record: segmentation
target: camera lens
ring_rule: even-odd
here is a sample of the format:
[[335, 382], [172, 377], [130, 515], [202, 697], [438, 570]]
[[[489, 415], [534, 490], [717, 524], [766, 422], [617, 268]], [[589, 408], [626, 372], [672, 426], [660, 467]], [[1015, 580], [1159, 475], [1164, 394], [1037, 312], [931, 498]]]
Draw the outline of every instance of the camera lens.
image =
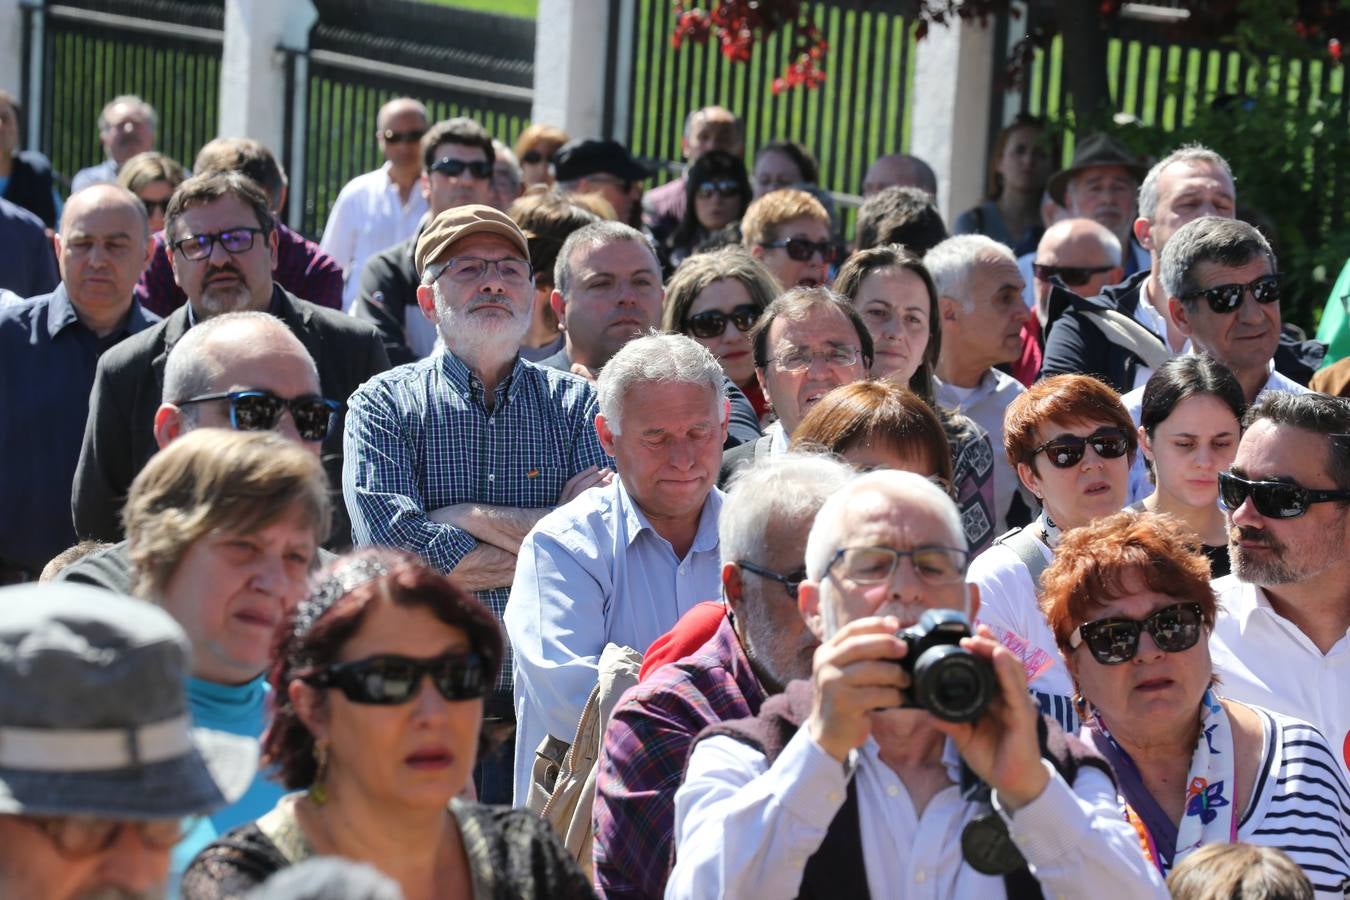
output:
[[926, 651], [915, 664], [913, 693], [918, 705], [945, 721], [958, 722], [972, 721], [982, 713], [992, 698], [995, 687], [992, 671], [987, 662], [958, 646], [944, 645]]

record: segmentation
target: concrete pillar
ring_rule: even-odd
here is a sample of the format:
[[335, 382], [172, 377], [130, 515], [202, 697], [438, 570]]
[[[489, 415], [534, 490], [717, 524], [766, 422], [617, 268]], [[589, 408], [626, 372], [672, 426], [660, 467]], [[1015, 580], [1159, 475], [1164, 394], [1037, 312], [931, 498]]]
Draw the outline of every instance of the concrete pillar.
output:
[[252, 138], [258, 140], [279, 156], [282, 152], [287, 125], [285, 118], [286, 84], [285, 59], [279, 48], [307, 49], [309, 31], [317, 19], [317, 11], [309, 0], [225, 0], [225, 28], [219, 102], [219, 131], [222, 136]]
[[[23, 96], [23, 48], [24, 42], [23, 13], [23, 0], [0, 0], [0, 89], [8, 92], [26, 106], [29, 99]], [[25, 137], [30, 133], [25, 123], [23, 130]]]
[[912, 92], [910, 152], [928, 162], [936, 172], [939, 188], [938, 207], [948, 224], [961, 212], [979, 202], [983, 189], [987, 148], [994, 42], [994, 29], [963, 21], [950, 26], [933, 26], [917, 45]]
[[609, 0], [539, 0], [538, 7], [532, 121], [559, 126], [576, 138], [601, 136], [605, 92], [606, 44]]

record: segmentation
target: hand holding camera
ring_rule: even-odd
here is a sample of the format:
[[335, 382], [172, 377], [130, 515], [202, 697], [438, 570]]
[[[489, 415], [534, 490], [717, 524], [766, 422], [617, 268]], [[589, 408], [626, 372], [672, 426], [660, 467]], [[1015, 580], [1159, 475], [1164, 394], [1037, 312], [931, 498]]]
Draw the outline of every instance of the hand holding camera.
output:
[[814, 690], [812, 713], [805, 725], [813, 740], [842, 764], [850, 751], [862, 745], [871, 733], [871, 714], [874, 709], [900, 706], [903, 692], [910, 686], [910, 676], [895, 662], [907, 653], [907, 646], [896, 634], [900, 622], [894, 616], [862, 618], [845, 625], [815, 651], [812, 677]]

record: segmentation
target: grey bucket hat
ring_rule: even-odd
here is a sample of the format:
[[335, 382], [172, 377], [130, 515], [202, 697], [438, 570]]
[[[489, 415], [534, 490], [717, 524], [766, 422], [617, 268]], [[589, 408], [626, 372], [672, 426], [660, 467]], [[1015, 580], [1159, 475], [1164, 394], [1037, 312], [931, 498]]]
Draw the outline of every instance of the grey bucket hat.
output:
[[150, 603], [75, 583], [57, 582], [0, 589], [0, 814], [83, 815], [124, 819], [175, 818], [209, 811], [242, 797], [258, 770], [258, 745], [253, 739], [192, 727], [185, 694], [190, 648], [185, 634], [167, 613]]

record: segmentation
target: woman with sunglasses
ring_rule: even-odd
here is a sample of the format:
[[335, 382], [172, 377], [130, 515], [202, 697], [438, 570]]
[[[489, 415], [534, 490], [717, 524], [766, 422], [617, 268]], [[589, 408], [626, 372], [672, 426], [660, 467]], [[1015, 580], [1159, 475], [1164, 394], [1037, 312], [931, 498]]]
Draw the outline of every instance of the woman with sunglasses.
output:
[[513, 148], [522, 170], [522, 185], [526, 188], [537, 184], [552, 185], [554, 181], [551, 166], [553, 155], [570, 139], [566, 132], [554, 126], [536, 123], [525, 128], [518, 137]]
[[530, 812], [482, 806], [463, 799], [481, 743], [483, 699], [498, 675], [505, 648], [495, 616], [452, 580], [409, 554], [390, 550], [363, 550], [340, 558], [315, 579], [311, 591], [279, 629], [269, 678], [275, 700], [274, 717], [263, 739], [264, 759], [291, 792], [258, 820], [226, 834], [199, 853], [183, 879], [183, 897], [193, 900], [244, 895], [279, 870], [314, 856], [339, 856], [372, 865], [397, 882], [406, 898], [593, 897], [589, 884], [548, 826]]
[[1214, 579], [1229, 574], [1228, 524], [1217, 502], [1219, 473], [1229, 468], [1237, 452], [1245, 403], [1240, 385], [1228, 368], [1204, 355], [1186, 355], [1166, 361], [1148, 380], [1143, 395], [1138, 436], [1156, 490], [1133, 506], [1136, 510], [1169, 514], [1177, 518], [1201, 541], [1202, 549], [1210, 561]]
[[932, 374], [941, 348], [937, 290], [921, 259], [900, 245], [890, 244], [854, 253], [843, 265], [835, 278], [834, 289], [852, 302], [864, 321], [873, 340], [875, 355], [870, 374], [909, 388], [936, 413], [946, 435], [952, 462], [951, 486], [960, 510], [972, 556], [985, 550], [993, 540], [994, 504], [991, 458], [992, 448], [987, 432], [967, 416], [939, 407], [934, 398]]
[[1102, 382], [1085, 375], [1061, 375], [1038, 382], [1010, 403], [1005, 415], [1004, 450], [1022, 484], [1041, 501], [1041, 512], [1029, 526], [1005, 534], [971, 563], [969, 581], [979, 586], [979, 622], [988, 625], [1002, 642], [1022, 659], [1033, 696], [1067, 731], [1076, 731], [1079, 723], [1072, 701], [1072, 686], [1038, 602], [1040, 576], [1053, 557], [1062, 534], [1119, 511], [1124, 504], [1129, 465], [1136, 450], [1135, 429], [1117, 394]]
[[715, 233], [741, 219], [752, 198], [752, 190], [741, 158], [721, 150], [710, 150], [697, 157], [689, 168], [686, 178], [686, 204], [683, 217], [665, 243], [666, 259], [670, 267], [677, 267], [702, 243]]
[[676, 270], [667, 284], [662, 321], [663, 331], [689, 336], [709, 349], [719, 361], [725, 373], [749, 399], [762, 425], [770, 424], [773, 417], [755, 374], [752, 348], [748, 333], [766, 307], [778, 293], [778, 286], [765, 268], [740, 247], [730, 247], [689, 257]]
[[149, 227], [152, 234], [163, 230], [167, 206], [173, 191], [188, 177], [185, 168], [174, 160], [158, 152], [148, 151], [130, 158], [118, 171], [118, 184], [137, 196], [145, 207], [149, 221]]
[[1208, 643], [1217, 608], [1206, 557], [1194, 550], [1191, 536], [1171, 517], [1125, 511], [1067, 533], [1043, 579], [1042, 607], [1071, 676], [1084, 725], [1081, 736], [1103, 754], [1115, 770], [1123, 813], [1139, 833], [1142, 848], [1163, 875], [1200, 846], [1239, 842], [1280, 849], [1305, 870], [1321, 898], [1342, 897], [1339, 885], [1350, 876], [1350, 790], [1339, 771], [1334, 752], [1320, 732], [1306, 722], [1224, 698], [1215, 678]]

